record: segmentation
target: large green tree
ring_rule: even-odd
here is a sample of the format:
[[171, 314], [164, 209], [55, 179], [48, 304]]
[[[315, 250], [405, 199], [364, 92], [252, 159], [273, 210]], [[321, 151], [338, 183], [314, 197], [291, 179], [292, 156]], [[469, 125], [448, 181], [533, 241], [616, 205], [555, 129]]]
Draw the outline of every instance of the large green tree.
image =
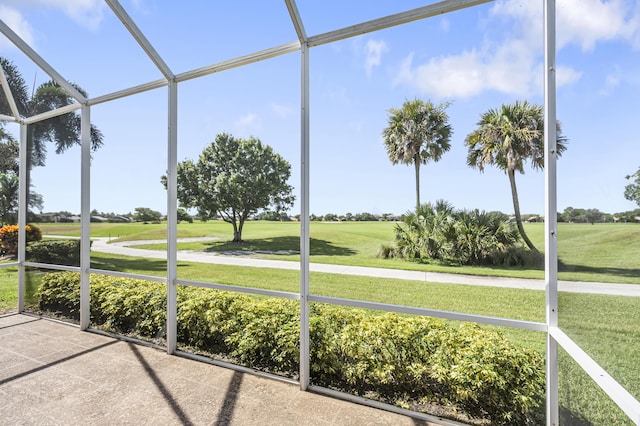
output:
[[388, 125], [383, 131], [384, 144], [389, 158], [393, 165], [399, 164], [414, 165], [415, 171], [416, 197], [416, 209], [420, 209], [420, 166], [431, 161], [437, 162], [450, 148], [450, 142], [452, 130], [446, 110], [448, 103], [436, 105], [431, 102], [417, 99], [410, 101], [405, 101], [401, 108], [391, 108], [388, 112]]
[[[35, 166], [45, 166], [48, 142], [54, 142], [56, 154], [62, 153], [74, 145], [81, 143], [81, 118], [77, 112], [72, 112], [29, 125], [27, 129], [27, 163], [30, 169]], [[8, 84], [19, 113], [22, 118], [26, 118], [72, 104], [74, 100], [58, 84], [51, 80], [40, 85], [30, 94], [24, 79], [15, 65], [6, 58], [0, 57], [0, 67], [7, 77]], [[103, 135], [98, 128], [91, 124], [90, 132], [92, 149], [94, 150], [101, 146], [103, 141]], [[12, 115], [6, 94], [0, 88], [0, 114]], [[77, 85], [72, 84], [80, 93], [86, 96], [86, 92]], [[27, 177], [28, 187], [30, 187], [30, 178]]]
[[[512, 104], [504, 104], [498, 109], [491, 109], [482, 114], [477, 129], [466, 137], [465, 143], [468, 148], [467, 164], [471, 167], [478, 168], [482, 173], [486, 165], [493, 165], [504, 171], [508, 175], [517, 227], [524, 241], [531, 250], [538, 251], [525, 232], [522, 222], [515, 178], [515, 172], [524, 173], [524, 164], [529, 160], [533, 169], [544, 169], [544, 119], [542, 106], [524, 101], [517, 101]], [[562, 135], [560, 123], [556, 122], [557, 136], [557, 155], [560, 156], [566, 149], [567, 139]]]
[[633, 181], [625, 187], [624, 195], [627, 200], [636, 202], [639, 207], [640, 205], [640, 166], [634, 174], [626, 176], [626, 179]]
[[[295, 198], [292, 194], [293, 189], [287, 182], [291, 173], [291, 165], [269, 146], [264, 144], [258, 139], [252, 137], [248, 139], [236, 138], [229, 134], [223, 133], [216, 136], [215, 140], [202, 151], [197, 162], [186, 160], [179, 163], [177, 176], [178, 186], [178, 199], [184, 208], [197, 208], [199, 217], [204, 220], [220, 218], [233, 225], [234, 236], [233, 242], [242, 242], [242, 232], [245, 221], [259, 210], [270, 208], [276, 211], [284, 211], [292, 205]], [[166, 187], [166, 176], [162, 180]]]

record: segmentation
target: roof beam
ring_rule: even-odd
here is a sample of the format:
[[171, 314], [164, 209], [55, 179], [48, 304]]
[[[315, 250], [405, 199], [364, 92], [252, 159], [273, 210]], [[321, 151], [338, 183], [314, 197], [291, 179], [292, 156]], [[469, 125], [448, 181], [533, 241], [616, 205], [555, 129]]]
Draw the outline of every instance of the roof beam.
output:
[[168, 81], [165, 79], [161, 79], [154, 81], [135, 86], [129, 88], [99, 96], [88, 100], [88, 105], [94, 105], [125, 97], [159, 88], [164, 87], [168, 85]]
[[1, 84], [9, 105], [12, 113], [16, 121], [20, 121], [20, 116], [14, 97], [12, 93], [6, 77], [5, 70], [0, 68], [0, 84]]
[[17, 119], [14, 117], [2, 114], [0, 114], [0, 121], [17, 122], [19, 122], [19, 119]]
[[373, 20], [307, 38], [309, 46], [317, 46], [368, 33], [422, 19], [435, 16], [470, 7], [490, 2], [494, 0], [445, 0], [440, 2], [392, 15]]
[[305, 43], [307, 41], [307, 37], [303, 22], [300, 15], [297, 7], [296, 0], [285, 0], [286, 5], [290, 15], [292, 21], [297, 33], [299, 39], [301, 43]]
[[120, 4], [117, 0], [105, 0], [112, 10], [149, 57], [166, 78], [168, 80], [172, 80], [175, 76], [171, 70], [143, 33]]
[[235, 68], [252, 63], [298, 51], [300, 50], [300, 42], [293, 42], [288, 44], [283, 45], [260, 51], [254, 53], [200, 68], [182, 73], [175, 76], [176, 81], [179, 82], [188, 80], [219, 72], [230, 69]]
[[82, 105], [78, 103], [73, 103], [53, 110], [47, 111], [43, 113], [35, 115], [24, 120], [24, 124], [31, 124], [62, 115], [79, 109]]
[[65, 79], [39, 55], [7, 25], [0, 18], [0, 31], [18, 48], [43, 70], [60, 86], [72, 97], [77, 101], [81, 103], [86, 103], [86, 97], [82, 94]]

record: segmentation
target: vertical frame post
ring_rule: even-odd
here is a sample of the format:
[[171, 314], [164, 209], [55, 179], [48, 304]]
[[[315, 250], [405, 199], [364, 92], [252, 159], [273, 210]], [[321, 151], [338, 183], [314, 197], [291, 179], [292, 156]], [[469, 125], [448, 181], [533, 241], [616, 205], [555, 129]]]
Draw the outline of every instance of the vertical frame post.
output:
[[90, 275], [89, 271], [90, 267], [90, 164], [91, 160], [90, 111], [90, 107], [84, 104], [81, 109], [81, 230], [80, 253], [80, 324], [81, 330], [86, 330], [90, 324]]
[[167, 354], [174, 354], [177, 348], [177, 287], [176, 283], [177, 275], [177, 117], [178, 99], [177, 84], [176, 80], [170, 80], [168, 87], [168, 155], [167, 178], [167, 308], [166, 323]]
[[[546, 300], [546, 318], [548, 327], [558, 327], [558, 272], [557, 249], [557, 186], [556, 163], [557, 159], [556, 100], [556, 31], [555, 0], [544, 0], [544, 67], [545, 71], [544, 82], [545, 174], [545, 278]], [[547, 331], [546, 368], [547, 391], [546, 406], [547, 425], [559, 425], [558, 358], [558, 344]]]
[[25, 285], [26, 276], [24, 263], [26, 259], [26, 227], [28, 204], [28, 197], [27, 178], [29, 165], [27, 161], [27, 154], [28, 146], [27, 135], [28, 125], [21, 123], [20, 128], [19, 163], [19, 189], [18, 212], [18, 260], [19, 264], [18, 271], [18, 312], [23, 312], [25, 308]]
[[309, 194], [310, 182], [309, 162], [310, 158], [309, 111], [309, 48], [306, 43], [302, 43], [301, 48], [301, 203], [300, 266], [300, 390], [307, 390], [310, 379], [310, 354], [309, 323], [309, 305], [308, 298], [310, 290], [309, 262], [310, 244]]

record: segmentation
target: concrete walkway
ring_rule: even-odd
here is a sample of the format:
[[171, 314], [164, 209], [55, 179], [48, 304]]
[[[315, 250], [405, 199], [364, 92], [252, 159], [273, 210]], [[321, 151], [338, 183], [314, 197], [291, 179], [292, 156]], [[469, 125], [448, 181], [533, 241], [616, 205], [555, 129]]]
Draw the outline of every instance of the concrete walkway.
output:
[[[16, 314], [0, 317], [0, 424], [52, 426], [73, 425], [208, 425], [223, 426], [242, 425], [291, 426], [314, 425], [322, 426], [337, 425], [433, 425], [425, 421], [301, 390], [298, 385], [265, 378], [167, 354], [163, 351], [88, 332], [81, 332], [77, 327], [29, 316]], [[448, 420], [437, 424], [461, 425]]]
[[[309, 271], [336, 274], [389, 278], [436, 283], [459, 284], [508, 288], [514, 288], [543, 291], [545, 287], [544, 280], [513, 278], [473, 276], [469, 275], [390, 269], [366, 267], [311, 263]], [[249, 267], [299, 270], [300, 266], [299, 262], [291, 261], [261, 259], [243, 256], [222, 255], [214, 253], [187, 251], [180, 250], [177, 254], [178, 261], [196, 262]], [[622, 284], [570, 281], [558, 281], [559, 291], [567, 292], [640, 297], [640, 276], [637, 284]], [[92, 250], [98, 252], [145, 258], [166, 259], [166, 252], [159, 250], [150, 250], [135, 248], [136, 245], [166, 243], [166, 240], [132, 241], [109, 243], [109, 238], [93, 238]], [[198, 238], [187, 238], [177, 240], [181, 242], [214, 240]]]

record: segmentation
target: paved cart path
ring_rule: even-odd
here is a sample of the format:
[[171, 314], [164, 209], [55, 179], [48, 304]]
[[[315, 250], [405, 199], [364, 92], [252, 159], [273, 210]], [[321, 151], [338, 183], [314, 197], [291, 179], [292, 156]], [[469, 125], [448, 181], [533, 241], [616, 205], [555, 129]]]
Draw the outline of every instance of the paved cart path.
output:
[[[420, 281], [440, 283], [527, 289], [532, 290], [545, 290], [545, 280], [478, 276], [444, 273], [390, 269], [356, 266], [310, 263], [310, 271], [327, 273]], [[178, 261], [182, 261], [251, 267], [299, 270], [300, 266], [298, 261], [271, 260], [235, 255], [179, 250], [177, 254]], [[97, 252], [137, 257], [160, 259], [166, 259], [166, 252], [161, 250], [151, 250], [135, 248], [136, 245], [147, 244], [165, 243], [165, 240], [130, 241], [109, 243], [109, 238], [94, 238], [91, 250]], [[629, 296], [640, 297], [640, 284], [622, 284], [570, 281], [558, 281], [559, 291], [567, 292]], [[215, 238], [180, 238], [178, 242], [215, 240]]]

